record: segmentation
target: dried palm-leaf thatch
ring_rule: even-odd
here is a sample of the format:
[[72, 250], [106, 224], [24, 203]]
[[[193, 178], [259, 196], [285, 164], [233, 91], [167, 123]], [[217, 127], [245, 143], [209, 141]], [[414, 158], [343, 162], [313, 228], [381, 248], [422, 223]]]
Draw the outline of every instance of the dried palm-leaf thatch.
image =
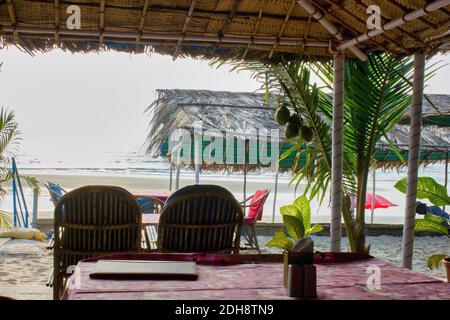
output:
[[[145, 110], [151, 118], [147, 140], [147, 151], [154, 156], [165, 156], [169, 158], [168, 139], [175, 130], [181, 128], [188, 129], [192, 133], [195, 122], [201, 123], [203, 131], [211, 129], [216, 129], [222, 132], [233, 131], [240, 140], [270, 140], [264, 135], [257, 135], [263, 130], [279, 129], [281, 153], [289, 148], [290, 144], [285, 141], [283, 128], [274, 121], [274, 108], [277, 104], [276, 98], [269, 96], [268, 103], [264, 94], [256, 93], [174, 89], [176, 90], [157, 90], [157, 99]], [[422, 129], [421, 154], [422, 165], [447, 159], [447, 151], [450, 147], [450, 127], [444, 126], [432, 126], [428, 125]], [[405, 165], [384, 139], [377, 146], [376, 160], [379, 167], [400, 167]], [[387, 135], [406, 160], [408, 153], [409, 125], [396, 125]], [[436, 95], [429, 95], [438, 110], [425, 106], [425, 114], [431, 122], [434, 116], [439, 117], [444, 113], [446, 107], [441, 108], [439, 101], [448, 101], [450, 96]], [[242, 166], [222, 164], [203, 164], [201, 168], [212, 171], [217, 170], [238, 171], [242, 170]], [[293, 166], [294, 157], [284, 160], [280, 165], [281, 170], [288, 170]], [[247, 170], [258, 170], [265, 166], [258, 163], [256, 164], [248, 164]]]
[[[0, 5], [1, 45], [16, 45], [29, 53], [46, 52], [56, 47], [73, 52], [96, 52], [106, 50], [122, 51], [131, 53], [154, 52], [171, 55], [175, 58], [185, 56], [222, 59], [235, 58], [266, 60], [275, 60], [281, 57], [288, 58], [303, 52], [317, 59], [329, 57], [340, 42], [302, 7], [296, 0], [89, 0], [1, 0]], [[365, 52], [386, 51], [401, 56], [420, 51], [435, 52], [448, 50], [450, 18], [450, 5], [446, 5], [419, 18], [408, 22], [397, 28], [388, 31], [358, 45]], [[378, 5], [381, 10], [383, 24], [418, 9], [432, 2], [423, 0], [382, 0], [360, 1], [316, 0], [311, 2], [319, 12], [339, 29], [345, 40], [351, 39], [368, 31], [366, 22], [368, 18], [367, 5]], [[69, 23], [73, 4], [80, 9], [81, 29], [73, 29]]]

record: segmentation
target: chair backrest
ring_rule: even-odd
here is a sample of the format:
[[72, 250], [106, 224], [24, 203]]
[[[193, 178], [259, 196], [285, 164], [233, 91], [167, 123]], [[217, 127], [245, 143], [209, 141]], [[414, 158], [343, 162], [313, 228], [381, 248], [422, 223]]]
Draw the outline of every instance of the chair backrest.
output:
[[90, 257], [120, 252], [136, 252], [140, 250], [141, 234], [141, 215], [139, 206], [134, 196], [124, 189], [112, 186], [86, 186], [67, 193], [58, 202], [55, 209], [54, 228], [55, 245], [54, 243], [55, 266], [59, 265], [63, 272], [69, 265], [76, 265], [80, 260]]
[[243, 222], [243, 212], [241, 206], [230, 192], [222, 187], [214, 185], [191, 185], [183, 188], [172, 194], [166, 202], [162, 210], [158, 227], [158, 239], [157, 243], [159, 251], [164, 252], [199, 252], [222, 253], [239, 253], [240, 235]]
[[254, 221], [261, 221], [263, 216], [263, 211], [264, 205], [270, 193], [270, 190], [266, 189], [261, 189], [256, 191], [251, 200], [247, 217], [254, 218]]
[[64, 191], [59, 184], [56, 184], [51, 182], [47, 182], [47, 183], [43, 185], [46, 187], [50, 195], [51, 199], [51, 200], [56, 207], [57, 202], [62, 198], [65, 192]]

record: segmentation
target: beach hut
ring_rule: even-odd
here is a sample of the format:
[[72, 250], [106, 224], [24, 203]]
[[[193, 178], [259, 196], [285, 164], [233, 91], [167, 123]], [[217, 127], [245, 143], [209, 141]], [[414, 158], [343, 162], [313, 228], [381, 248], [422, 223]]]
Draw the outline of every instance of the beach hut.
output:
[[[170, 55], [174, 58], [187, 56], [224, 59], [232, 58], [267, 60], [288, 59], [304, 52], [315, 60], [334, 58], [334, 87], [332, 187], [331, 251], [340, 251], [341, 243], [342, 175], [344, 63], [346, 58], [367, 59], [367, 54], [373, 52], [389, 52], [398, 56], [415, 55], [414, 95], [411, 110], [408, 156], [408, 183], [404, 226], [403, 265], [411, 269], [414, 236], [415, 204], [416, 199], [422, 115], [425, 56], [449, 50], [450, 44], [448, 29], [450, 22], [450, 0], [417, 1], [413, 0], [375, 0], [369, 4], [363, 1], [336, 1], [284, 0], [276, 1], [254, 0], [215, 0], [207, 1], [183, 0], [170, 2], [162, 1], [90, 1], [80, 2], [7, 0], [0, 3], [1, 45], [15, 45], [31, 53], [38, 51], [47, 52], [56, 46], [74, 52], [86, 52], [108, 50], [124, 51], [136, 53], [152, 51]], [[371, 11], [371, 5], [376, 5], [377, 10]]]
[[[170, 164], [171, 173], [169, 186], [172, 190], [172, 169], [176, 170], [175, 190], [179, 188], [180, 167], [188, 167], [195, 170], [195, 182], [199, 184], [201, 171], [243, 172], [244, 178], [244, 199], [246, 195], [246, 176], [249, 171], [270, 170], [271, 166], [267, 163], [260, 160], [260, 146], [267, 142], [269, 149], [273, 146], [267, 141], [267, 137], [258, 135], [260, 130], [279, 129], [280, 142], [277, 146], [276, 154], [280, 155], [291, 148], [293, 144], [285, 140], [283, 127], [275, 122], [274, 115], [277, 102], [272, 96], [267, 99], [263, 93], [230, 92], [202, 90], [160, 89], [156, 93], [157, 97], [146, 110], [150, 120], [147, 149], [155, 157], [163, 156]], [[442, 101], [450, 100], [450, 96], [444, 95], [429, 95], [428, 98], [433, 101], [436, 110], [429, 105], [424, 103], [424, 108], [428, 125], [424, 126], [421, 137], [421, 148], [420, 161], [421, 165], [445, 161], [448, 157], [450, 128], [445, 125], [435, 125], [436, 123], [445, 124], [448, 118], [448, 112], [447, 105], [441, 105]], [[245, 150], [245, 162], [240, 164], [232, 163], [227, 163], [220, 157], [218, 162], [199, 161], [198, 166], [194, 164], [197, 151], [194, 146], [194, 126], [195, 122], [200, 122], [202, 126], [201, 136], [210, 129], [218, 130], [224, 134], [228, 131], [234, 132], [241, 141], [240, 145], [244, 147], [246, 141], [256, 141], [255, 145]], [[406, 124], [398, 124], [387, 135], [395, 144], [403, 159], [395, 152], [385, 139], [378, 144], [375, 157], [378, 168], [400, 168], [406, 166], [403, 160], [408, 159], [408, 150], [409, 128]], [[189, 156], [190, 162], [177, 165], [173, 158], [175, 144], [169, 145], [170, 135], [180, 128], [189, 130], [192, 143]], [[283, 172], [292, 170], [296, 163], [303, 167], [306, 162], [304, 153], [297, 162], [293, 154], [280, 161], [276, 168], [274, 201], [272, 223], [275, 218], [276, 196], [279, 171]], [[212, 141], [201, 139], [201, 147], [200, 154], [203, 155]], [[226, 155], [226, 141], [222, 141], [223, 150], [219, 154]], [[409, 115], [405, 114], [404, 123], [408, 122]], [[272, 155], [275, 150], [268, 150], [267, 154]]]

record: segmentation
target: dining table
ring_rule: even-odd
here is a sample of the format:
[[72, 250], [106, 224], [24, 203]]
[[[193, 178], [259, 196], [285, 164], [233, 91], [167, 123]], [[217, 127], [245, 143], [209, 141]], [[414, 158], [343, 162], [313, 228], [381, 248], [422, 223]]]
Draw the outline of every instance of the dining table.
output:
[[[239, 255], [189, 254], [156, 253], [138, 254], [128, 253], [92, 258], [79, 262], [68, 282], [62, 298], [66, 300], [140, 300], [144, 299], [155, 300], [223, 300], [269, 300], [301, 299], [289, 297], [283, 285], [283, 271], [282, 254]], [[314, 256], [314, 262], [317, 269], [317, 297], [312, 299], [351, 300], [386, 300], [393, 299], [400, 300], [423, 299], [450, 299], [450, 284], [427, 275], [402, 268], [390, 262], [368, 256], [362, 258], [329, 253]], [[94, 279], [89, 276], [98, 260], [165, 261], [195, 261], [198, 267], [198, 279], [194, 280], [140, 279], [142, 280]], [[374, 273], [379, 277], [378, 281], [373, 282]]]
[[157, 227], [157, 226], [159, 223], [160, 218], [160, 214], [142, 214], [142, 227], [144, 228], [150, 226]]

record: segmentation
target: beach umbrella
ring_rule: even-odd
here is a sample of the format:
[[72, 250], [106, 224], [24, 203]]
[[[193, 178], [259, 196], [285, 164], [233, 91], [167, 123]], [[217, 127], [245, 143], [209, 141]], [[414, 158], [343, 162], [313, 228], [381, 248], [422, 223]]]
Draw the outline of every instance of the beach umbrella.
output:
[[[365, 206], [366, 209], [371, 209], [371, 223], [373, 223], [374, 211], [375, 209], [382, 208], [386, 208], [398, 206], [385, 198], [379, 195], [375, 194], [375, 198], [372, 193], [366, 193], [366, 197]], [[355, 201], [354, 206], [356, 206], [356, 198]]]
[[[366, 193], [366, 197], [365, 208], [368, 209], [372, 209], [372, 204], [374, 209], [383, 208], [393, 207], [398, 206], [385, 198], [379, 195], [375, 195], [375, 197], [374, 198], [372, 193]], [[356, 205], [356, 200], [355, 203]]]

